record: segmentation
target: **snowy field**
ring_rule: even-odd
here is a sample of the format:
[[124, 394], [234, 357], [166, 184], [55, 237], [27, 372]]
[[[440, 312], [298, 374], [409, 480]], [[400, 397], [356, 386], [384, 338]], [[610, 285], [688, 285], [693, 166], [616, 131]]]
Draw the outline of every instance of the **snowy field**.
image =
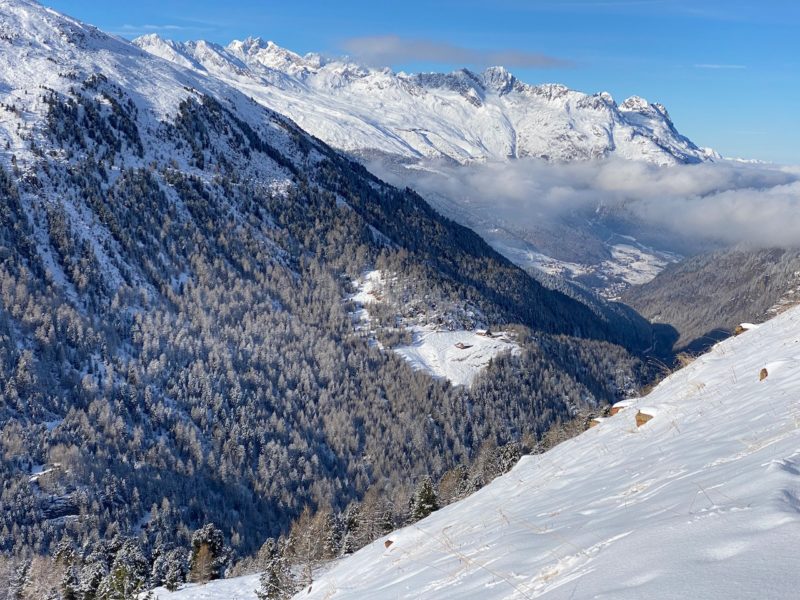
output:
[[538, 269], [548, 274], [569, 279], [578, 279], [582, 277], [593, 276], [606, 283], [597, 289], [599, 294], [608, 299], [615, 300], [621, 291], [632, 285], [642, 285], [652, 280], [671, 263], [678, 262], [681, 257], [676, 254], [650, 248], [627, 236], [616, 236], [626, 240], [626, 243], [605, 243], [611, 258], [595, 264], [570, 262], [556, 259], [523, 246], [510, 239], [504, 241], [501, 230], [495, 229], [491, 231], [494, 237], [487, 237], [493, 248], [524, 269]]
[[[490, 361], [503, 353], [519, 354], [520, 350], [519, 346], [507, 332], [470, 331], [466, 330], [443, 331], [431, 326], [414, 326], [406, 328], [413, 334], [413, 344], [392, 348], [395, 352], [405, 359], [415, 369], [423, 370], [434, 377], [447, 379], [454, 385], [471, 386], [476, 376], [489, 365]], [[358, 305], [358, 310], [353, 313], [357, 329], [369, 329], [370, 321], [369, 306], [382, 302], [386, 284], [386, 275], [379, 270], [373, 270], [367, 272], [353, 282], [357, 292], [347, 298]]]
[[380, 270], [373, 270], [368, 272], [359, 280], [355, 282], [357, 291], [350, 299], [362, 306], [380, 301], [380, 294], [382, 289], [385, 284], [384, 277]]
[[615, 244], [610, 248], [613, 259], [602, 263], [601, 269], [631, 285], [641, 285], [650, 281], [669, 265], [669, 261], [653, 252], [646, 252], [641, 247], [630, 244]]
[[160, 587], [153, 590], [154, 600], [258, 600], [255, 591], [259, 586], [259, 574], [245, 576], [211, 582], [204, 585], [190, 584], [175, 592], [170, 593], [165, 589]]
[[411, 345], [394, 348], [395, 352], [407, 360], [413, 368], [423, 370], [435, 377], [446, 378], [454, 385], [470, 386], [479, 372], [486, 368], [492, 359], [505, 352], [516, 354], [520, 352], [519, 346], [504, 332], [493, 332], [490, 337], [471, 331], [437, 331], [431, 328], [413, 328], [414, 341]]

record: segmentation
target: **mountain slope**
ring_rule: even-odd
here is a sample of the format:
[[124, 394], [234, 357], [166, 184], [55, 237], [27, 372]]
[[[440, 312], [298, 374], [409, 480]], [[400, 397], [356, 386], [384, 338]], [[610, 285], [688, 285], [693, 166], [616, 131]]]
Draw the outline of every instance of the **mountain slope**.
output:
[[[342, 508], [379, 480], [401, 498], [419, 474], [437, 474], [472, 455], [489, 438], [500, 444], [540, 434], [581, 407], [616, 400], [647, 374], [634, 352], [650, 344], [649, 325], [634, 314], [603, 320], [581, 303], [545, 288], [488, 247], [476, 234], [440, 216], [415, 193], [390, 187], [341, 154], [218, 79], [207, 78], [28, 0], [0, 0], [0, 164], [0, 293], [0, 550], [47, 554], [67, 545], [88, 575], [108, 572], [123, 541], [132, 539], [150, 559], [187, 545], [193, 529], [213, 520], [236, 551], [245, 554], [285, 528], [306, 505]], [[468, 389], [420, 374], [378, 341], [402, 337], [411, 321], [457, 330], [516, 325], [522, 352], [501, 354]], [[376, 267], [389, 275], [393, 303], [377, 319], [377, 341], [357, 328], [352, 281]]]
[[[632, 160], [661, 166], [703, 163], [721, 158], [714, 151], [699, 148], [676, 130], [665, 107], [633, 96], [618, 105], [608, 93], [589, 95], [555, 84], [527, 85], [500, 66], [477, 73], [464, 69], [449, 74], [435, 73], [405, 74], [311, 54], [303, 57], [269, 42], [251, 38], [224, 47], [203, 41], [178, 43], [153, 34], [133, 40], [140, 48], [206, 77], [225, 82], [262, 104], [287, 115], [312, 134], [363, 161], [376, 174], [400, 187], [413, 186], [441, 213], [478, 232], [493, 247], [517, 265], [579, 280], [608, 298], [616, 298], [623, 289], [649, 279], [678, 257], [682, 243], [644, 243], [626, 208], [607, 207], [599, 198], [595, 206], [572, 210], [558, 190], [573, 180], [555, 183], [546, 168], [563, 163], [620, 164]], [[522, 196], [519, 215], [502, 210], [505, 193]], [[565, 214], [558, 220], [547, 216], [557, 205]], [[548, 184], [556, 190], [554, 197], [546, 200]]]
[[[462, 502], [447, 507], [415, 525], [387, 536], [333, 567], [297, 598], [564, 598], [587, 597], [642, 598], [691, 597], [714, 598], [792, 597], [800, 583], [794, 550], [800, 529], [800, 410], [795, 398], [800, 387], [800, 309], [795, 308], [743, 335], [724, 342], [660, 384], [648, 397], [631, 403], [625, 410], [585, 433], [540, 456], [525, 457], [514, 470]], [[637, 429], [634, 417], [638, 410], [654, 417]], [[769, 375], [759, 382], [762, 368]]]
[[613, 156], [665, 164], [702, 162], [716, 154], [699, 148], [677, 131], [664, 107], [633, 96], [619, 105], [607, 93], [588, 95], [554, 84], [534, 86], [523, 83], [502, 67], [494, 67], [477, 74], [465, 69], [448, 74], [429, 73], [409, 75], [311, 55], [301, 57], [270, 42], [249, 38], [223, 47], [203, 41], [180, 43], [162, 39], [154, 34], [134, 40], [142, 49], [208, 76], [219, 78], [260, 102], [291, 117], [303, 128], [336, 147], [355, 154], [373, 155], [377, 152], [409, 159], [447, 158], [460, 162], [531, 157], [562, 161], [591, 159]]
[[[800, 410], [795, 399], [800, 388], [800, 308], [794, 308], [753, 330], [721, 344], [663, 382], [646, 398], [626, 402], [623, 411], [542, 455], [524, 457], [512, 471], [466, 499], [438, 511], [423, 521], [392, 533], [330, 567], [308, 588], [298, 593], [297, 598], [523, 599], [528, 598], [720, 598], [792, 598], [799, 582], [794, 549], [800, 529]], [[186, 588], [173, 594], [158, 589], [159, 599], [254, 600], [258, 574]], [[637, 429], [636, 414], [640, 411], [653, 418]], [[767, 378], [760, 380], [761, 369], [767, 369]]]
[[668, 324], [677, 330], [680, 338], [675, 341], [676, 349], [701, 350], [726, 337], [742, 322], [759, 322], [800, 301], [800, 252], [792, 249], [764, 249], [732, 248], [695, 256], [668, 268], [647, 284], [630, 288], [621, 296], [624, 301], [655, 322]]

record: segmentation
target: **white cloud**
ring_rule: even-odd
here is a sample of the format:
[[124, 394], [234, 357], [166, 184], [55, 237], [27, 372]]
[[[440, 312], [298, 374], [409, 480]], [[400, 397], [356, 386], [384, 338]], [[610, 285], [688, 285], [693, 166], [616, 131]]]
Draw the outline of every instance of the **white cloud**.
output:
[[516, 50], [478, 50], [432, 40], [399, 37], [395, 35], [384, 35], [350, 38], [341, 43], [341, 48], [363, 62], [379, 66], [389, 66], [405, 62], [447, 63], [461, 66], [466, 65], [482, 67], [500, 65], [513, 68], [549, 68], [570, 66], [571, 62], [539, 53]]
[[747, 68], [746, 65], [736, 64], [727, 64], [705, 63], [701, 63], [699, 64], [695, 64], [694, 67], [700, 69], [725, 70], [742, 70]]
[[616, 160], [556, 164], [524, 159], [515, 161], [457, 166], [431, 162], [422, 169], [406, 169], [402, 175], [389, 173], [379, 165], [370, 165], [376, 172], [417, 189], [423, 196], [433, 194], [456, 201], [473, 215], [513, 224], [519, 228], [541, 229], [543, 223], [563, 223], [566, 218], [593, 218], [600, 211], [615, 218], [638, 223], [644, 231], [671, 231], [675, 238], [726, 244], [747, 243], [763, 246], [800, 246], [800, 168], [731, 162], [660, 167], [644, 162]]

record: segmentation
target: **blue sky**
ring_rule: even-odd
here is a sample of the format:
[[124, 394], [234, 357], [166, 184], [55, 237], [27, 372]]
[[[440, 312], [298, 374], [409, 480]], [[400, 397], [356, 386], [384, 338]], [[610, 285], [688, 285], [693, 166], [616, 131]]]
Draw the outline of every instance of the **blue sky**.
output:
[[223, 44], [250, 35], [263, 37], [300, 53], [315, 51], [331, 55], [359, 52], [367, 58], [407, 71], [450, 70], [464, 66], [478, 68], [502, 58], [519, 78], [530, 83], [557, 82], [588, 92], [609, 91], [618, 101], [635, 94], [666, 105], [678, 129], [700, 145], [711, 146], [724, 154], [800, 165], [800, 0], [495, 0], [486, 3], [475, 0], [405, 0], [401, 2], [296, 0], [288, 1], [137, 0], [133, 2], [99, 2], [83, 0], [44, 0], [45, 4], [126, 38], [153, 32], [174, 39], [205, 39]]

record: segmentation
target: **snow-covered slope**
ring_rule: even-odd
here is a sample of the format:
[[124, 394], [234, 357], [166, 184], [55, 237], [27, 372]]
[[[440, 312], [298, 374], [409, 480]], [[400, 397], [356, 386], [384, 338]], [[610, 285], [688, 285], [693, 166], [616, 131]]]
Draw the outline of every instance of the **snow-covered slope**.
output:
[[518, 354], [521, 348], [504, 332], [444, 331], [429, 327], [413, 329], [413, 344], [394, 348], [396, 352], [405, 358], [414, 368], [423, 370], [436, 377], [446, 378], [455, 385], [471, 385], [477, 375], [488, 366], [493, 359], [504, 353]]
[[[336, 564], [296, 598], [355, 599], [413, 599], [646, 598], [701, 598], [705, 599], [794, 598], [800, 581], [796, 551], [800, 520], [800, 308], [795, 308], [718, 346], [666, 380], [645, 398], [621, 403], [625, 409], [586, 432], [542, 455], [524, 457], [517, 467], [467, 499], [447, 507], [412, 526], [396, 531]], [[169, 593], [159, 591], [158, 598], [254, 599], [255, 575]], [[639, 428], [635, 423], [640, 412], [653, 417]]]
[[162, 587], [151, 590], [155, 600], [257, 600], [255, 591], [259, 586], [259, 575], [256, 574], [223, 580], [219, 580], [204, 584], [189, 584], [174, 592], [170, 592]]
[[460, 162], [528, 157], [565, 161], [613, 156], [662, 164], [701, 162], [718, 156], [712, 151], [700, 148], [678, 133], [664, 107], [633, 96], [618, 105], [608, 93], [589, 95], [554, 84], [532, 86], [519, 81], [503, 67], [492, 67], [479, 74], [464, 69], [448, 74], [429, 73], [412, 75], [374, 68], [311, 54], [302, 57], [270, 42], [249, 38], [223, 47], [203, 41], [182, 43], [165, 40], [154, 34], [135, 39], [137, 45], [148, 52], [233, 85], [261, 103], [290, 117], [306, 130], [337, 148], [356, 153], [385, 153], [411, 159], [446, 157]]
[[[486, 329], [474, 328], [466, 329], [454, 315], [441, 314], [427, 315], [417, 314], [419, 322], [396, 315], [396, 324], [409, 332], [411, 343], [392, 347], [393, 351], [400, 355], [415, 369], [424, 371], [434, 377], [447, 379], [454, 385], [471, 386], [478, 374], [489, 366], [492, 360], [505, 353], [517, 355], [522, 351], [509, 332], [493, 332]], [[385, 274], [378, 270], [371, 270], [354, 282], [357, 292], [348, 298], [359, 308], [352, 314], [358, 330], [365, 331], [377, 344], [369, 310], [384, 302], [388, 287]], [[476, 317], [474, 311], [470, 311], [472, 318]]]
[[[50, 143], [41, 136], [42, 122], [46, 120], [48, 106], [43, 97], [45, 90], [57, 94], [67, 94], [80, 87], [110, 81], [130, 96], [133, 106], [123, 107], [130, 115], [135, 109], [141, 116], [138, 126], [144, 142], [158, 140], [157, 129], [161, 121], [173, 118], [183, 100], [207, 94], [225, 102], [227, 107], [252, 123], [255, 128], [276, 137], [270, 141], [283, 150], [289, 143], [284, 118], [255, 104], [234, 88], [217, 79], [203, 77], [187, 69], [156, 58], [126, 41], [108, 35], [96, 28], [46, 8], [33, 0], [0, 0], [0, 101], [5, 109], [0, 120], [0, 143], [7, 149], [6, 156], [14, 155], [20, 162], [31, 158], [30, 139], [39, 144]], [[136, 156], [136, 152], [129, 152], [129, 163], [144, 165], [159, 157], [155, 155]], [[285, 180], [288, 173], [276, 171], [267, 175], [268, 179]], [[164, 144], [155, 141], [144, 145], [145, 149]], [[113, 101], [105, 98], [104, 103], [113, 109]]]
[[[793, 598], [800, 581], [795, 550], [800, 528], [800, 310], [793, 309], [756, 329], [720, 344], [686, 368], [672, 375], [650, 394], [588, 432], [542, 455], [525, 457], [514, 470], [467, 499], [376, 542], [334, 567], [299, 598], [482, 598], [716, 598]], [[639, 428], [634, 419], [639, 410], [654, 417]], [[767, 369], [767, 378], [760, 382], [761, 369]]]

